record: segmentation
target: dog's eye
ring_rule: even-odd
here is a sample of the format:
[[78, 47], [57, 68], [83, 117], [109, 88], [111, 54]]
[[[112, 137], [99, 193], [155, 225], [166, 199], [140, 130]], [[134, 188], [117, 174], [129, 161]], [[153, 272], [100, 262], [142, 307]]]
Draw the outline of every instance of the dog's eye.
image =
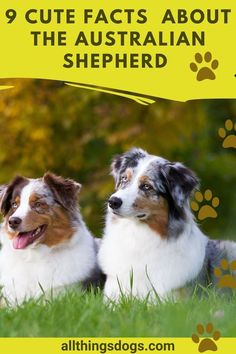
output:
[[42, 205], [42, 203], [40, 202], [35, 202], [35, 206], [36, 208], [40, 208]]
[[121, 177], [121, 182], [127, 182], [128, 179], [127, 176], [125, 176], [125, 175]]
[[144, 191], [148, 191], [153, 189], [153, 187], [149, 184], [142, 184], [142, 186], [141, 184], [139, 188]]
[[14, 202], [11, 204], [12, 208], [13, 209], [17, 209], [18, 205], [16, 202]]

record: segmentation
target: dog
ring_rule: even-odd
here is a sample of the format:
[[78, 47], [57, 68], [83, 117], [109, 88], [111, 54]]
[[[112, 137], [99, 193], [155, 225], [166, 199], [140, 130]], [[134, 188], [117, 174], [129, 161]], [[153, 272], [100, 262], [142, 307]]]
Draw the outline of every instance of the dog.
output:
[[175, 300], [184, 295], [189, 295], [197, 283], [206, 286], [212, 282], [216, 282], [213, 270], [223, 258], [230, 260], [236, 259], [236, 244], [231, 241], [217, 241], [211, 240], [201, 232], [198, 226], [195, 222], [189, 206], [189, 200], [192, 193], [198, 186], [198, 180], [195, 174], [181, 163], [173, 163], [161, 157], [151, 155], [141, 149], [134, 148], [123, 154], [115, 157], [112, 163], [112, 174], [116, 183], [116, 192], [109, 198], [104, 234], [101, 247], [98, 256], [100, 266], [107, 278], [104, 289], [105, 297], [115, 302], [119, 301], [123, 296], [153, 301], [171, 298]]
[[63, 178], [47, 172], [41, 179], [28, 179], [19, 175], [7, 185], [1, 187], [1, 203], [0, 208], [4, 218], [0, 233], [2, 246], [0, 253], [0, 284], [2, 288], [2, 296], [8, 304], [15, 306], [31, 298], [36, 299], [44, 294], [51, 293], [55, 294], [69, 286], [77, 283], [86, 284], [99, 281], [99, 274], [96, 257], [97, 247], [96, 242], [88, 230], [81, 216], [77, 202], [77, 195], [82, 185], [72, 180]]

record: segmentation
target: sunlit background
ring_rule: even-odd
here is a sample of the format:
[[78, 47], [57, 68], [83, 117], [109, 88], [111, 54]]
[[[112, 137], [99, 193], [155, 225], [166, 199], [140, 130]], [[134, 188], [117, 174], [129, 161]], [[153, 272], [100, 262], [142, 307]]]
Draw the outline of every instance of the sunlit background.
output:
[[82, 183], [83, 187], [80, 196], [81, 211], [87, 224], [96, 236], [101, 236], [103, 227], [106, 199], [113, 190], [114, 184], [109, 172], [112, 157], [134, 146], [142, 147], [152, 154], [160, 155], [170, 160], [183, 162], [194, 170], [200, 178], [202, 192], [209, 187], [220, 200], [220, 204], [217, 209], [218, 219], [205, 219], [201, 224], [202, 229], [213, 238], [227, 238], [236, 239], [236, 148], [224, 149], [217, 130], [224, 126], [225, 120], [231, 118], [235, 123], [236, 111], [236, 100], [202, 100], [183, 103], [159, 99], [154, 105], [144, 106], [125, 98], [69, 87], [60, 82], [33, 80], [8, 80], [0, 83], [15, 85], [12, 89], [0, 91], [0, 183], [8, 183], [17, 173], [30, 177], [39, 177], [49, 170], [66, 177], [72, 178]]

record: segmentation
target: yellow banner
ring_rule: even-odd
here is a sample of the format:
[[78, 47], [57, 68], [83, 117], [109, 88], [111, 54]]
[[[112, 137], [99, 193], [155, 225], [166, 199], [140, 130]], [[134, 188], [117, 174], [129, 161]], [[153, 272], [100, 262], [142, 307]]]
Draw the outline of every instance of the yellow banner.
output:
[[21, 338], [0, 339], [0, 349], [2, 354], [57, 354], [61, 353], [92, 352], [101, 354], [110, 353], [122, 353], [133, 354], [145, 352], [148, 353], [158, 353], [160, 352], [180, 354], [194, 354], [207, 351], [213, 351], [222, 354], [235, 354], [236, 339], [230, 338], [221, 338], [216, 346], [213, 339], [213, 343], [204, 341], [203, 345], [194, 343], [191, 338], [70, 338], [27, 338], [29, 339]]
[[143, 103], [151, 103], [156, 96], [181, 101], [204, 98], [236, 98], [236, 66], [234, 53], [236, 26], [236, 2], [232, 0], [219, 1], [201, 0], [197, 1], [125, 0], [116, 1], [112, 0], [89, 1], [65, 0], [30, 0], [26, 1], [12, 0], [0, 2], [0, 41], [1, 45], [0, 70], [0, 78], [35, 78], [59, 80], [92, 89], [100, 88], [104, 91], [131, 97]]

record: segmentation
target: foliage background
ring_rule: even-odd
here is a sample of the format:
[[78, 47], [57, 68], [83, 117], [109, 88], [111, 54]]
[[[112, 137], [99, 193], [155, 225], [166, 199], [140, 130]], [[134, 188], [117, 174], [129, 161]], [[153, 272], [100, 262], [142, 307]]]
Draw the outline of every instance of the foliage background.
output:
[[6, 183], [18, 173], [32, 178], [42, 176], [46, 170], [50, 170], [58, 174], [75, 179], [83, 184], [80, 199], [82, 213], [87, 224], [96, 236], [101, 236], [103, 227], [106, 199], [113, 190], [114, 184], [109, 172], [110, 162], [113, 156], [135, 146], [139, 146], [154, 154], [163, 156], [170, 160], [182, 161], [197, 173], [201, 181], [201, 189], [210, 188], [220, 199], [221, 203], [217, 210], [219, 215], [217, 219], [207, 219], [202, 224], [203, 230], [213, 238], [227, 238], [236, 239], [236, 203], [236, 149], [222, 149], [222, 140], [218, 135], [218, 129], [224, 126], [225, 119], [232, 118], [235, 123], [236, 111], [236, 100], [201, 100], [182, 103], [160, 99], [154, 105], [142, 106], [131, 100], [94, 91], [93, 92], [67, 86], [60, 82], [35, 80], [2, 80], [1, 84], [14, 85], [14, 88], [0, 92], [0, 183]]

